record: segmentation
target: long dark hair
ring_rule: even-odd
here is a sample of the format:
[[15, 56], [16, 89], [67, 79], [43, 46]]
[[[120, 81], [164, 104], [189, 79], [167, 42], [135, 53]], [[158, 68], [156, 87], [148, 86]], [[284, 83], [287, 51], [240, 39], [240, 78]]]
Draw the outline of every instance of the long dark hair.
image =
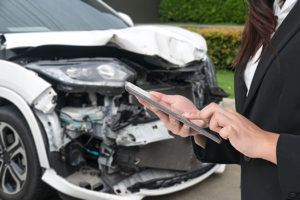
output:
[[[274, 14], [273, 9], [274, 0], [248, 0], [247, 5], [244, 0], [243, 0], [246, 6], [246, 10], [248, 10], [248, 17], [243, 33], [242, 38], [242, 42], [239, 53], [236, 57], [234, 62], [234, 66], [237, 66], [241, 64], [246, 64], [255, 54], [258, 49], [263, 45], [263, 51], [269, 46], [274, 53], [274, 54], [278, 55], [276, 49], [272, 46], [271, 41], [271, 37], [272, 33], [276, 30], [277, 22], [277, 18]], [[285, 3], [285, 0], [280, 0], [282, 5]]]

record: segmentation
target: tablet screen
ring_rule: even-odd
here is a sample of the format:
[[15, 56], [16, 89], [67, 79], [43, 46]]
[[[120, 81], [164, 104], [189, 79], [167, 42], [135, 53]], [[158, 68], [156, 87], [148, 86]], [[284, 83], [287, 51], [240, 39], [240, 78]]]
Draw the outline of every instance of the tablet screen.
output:
[[198, 126], [190, 121], [175, 113], [169, 109], [162, 105], [151, 99], [150, 94], [146, 91], [133, 84], [129, 82], [126, 82], [125, 85], [125, 90], [129, 92], [131, 94], [141, 99], [155, 107], [167, 114], [170, 115], [179, 121], [185, 124], [196, 131], [205, 136], [208, 138], [209, 138], [217, 143], [221, 143], [222, 141], [221, 137], [216, 133], [214, 132], [209, 132], [206, 130]]

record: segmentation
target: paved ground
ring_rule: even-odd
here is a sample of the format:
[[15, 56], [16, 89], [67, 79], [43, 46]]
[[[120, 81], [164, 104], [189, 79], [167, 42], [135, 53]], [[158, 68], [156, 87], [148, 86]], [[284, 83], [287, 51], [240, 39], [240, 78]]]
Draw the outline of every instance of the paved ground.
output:
[[[228, 165], [224, 173], [220, 175], [215, 174], [211, 176], [207, 179], [200, 183], [192, 187], [182, 191], [168, 195], [155, 197], [148, 197], [144, 200], [239, 200], [240, 198], [240, 167], [236, 165]], [[234, 109], [234, 99], [224, 99], [224, 108]], [[48, 200], [59, 200], [58, 196]]]
[[235, 110], [235, 103], [234, 99], [224, 98], [223, 101], [224, 107], [228, 109], [232, 109]]
[[239, 187], [240, 183], [240, 167], [236, 165], [227, 165], [226, 171], [220, 175], [215, 174], [211, 176], [207, 179], [200, 183], [192, 187], [182, 191], [168, 195], [156, 197], [148, 197], [144, 200], [240, 200], [240, 191]]

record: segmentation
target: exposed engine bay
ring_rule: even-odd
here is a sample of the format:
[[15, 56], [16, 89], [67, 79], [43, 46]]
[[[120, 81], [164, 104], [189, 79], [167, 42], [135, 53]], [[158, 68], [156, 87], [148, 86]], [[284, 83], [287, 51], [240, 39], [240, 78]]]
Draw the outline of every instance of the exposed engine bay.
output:
[[217, 87], [213, 65], [209, 58], [189, 63], [185, 68], [165, 68], [167, 61], [151, 57], [128, 52], [114, 47], [93, 47], [43, 46], [24, 50], [21, 54], [11, 56], [10, 60], [21, 64], [26, 68], [35, 72], [41, 77], [52, 84], [53, 90], [48, 92], [40, 102], [52, 102], [52, 107], [41, 109], [35, 109], [36, 114], [44, 128], [48, 141], [51, 167], [60, 175], [73, 184], [90, 190], [123, 195], [137, 192], [141, 189], [154, 189], [172, 186], [196, 177], [210, 169], [215, 165], [203, 163], [195, 159], [190, 138], [181, 138], [170, 133], [152, 112], [146, 109], [138, 103], [135, 97], [125, 92], [124, 87], [124, 81], [130, 81], [146, 90], [158, 91], [167, 94], [182, 95], [193, 101], [199, 109], [211, 102], [219, 103], [226, 94], [223, 90]]

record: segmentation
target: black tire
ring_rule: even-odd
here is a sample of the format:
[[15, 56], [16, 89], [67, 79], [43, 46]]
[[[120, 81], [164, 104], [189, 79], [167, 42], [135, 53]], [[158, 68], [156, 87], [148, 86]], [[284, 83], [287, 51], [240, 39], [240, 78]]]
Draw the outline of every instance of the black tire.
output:
[[[5, 200], [42, 200], [47, 193], [44, 191], [48, 189], [45, 183], [42, 182], [41, 178], [42, 174], [42, 170], [40, 166], [36, 148], [31, 132], [26, 121], [20, 112], [14, 106], [4, 106], [0, 107], [0, 199]], [[3, 165], [1, 165], [2, 161]]]

